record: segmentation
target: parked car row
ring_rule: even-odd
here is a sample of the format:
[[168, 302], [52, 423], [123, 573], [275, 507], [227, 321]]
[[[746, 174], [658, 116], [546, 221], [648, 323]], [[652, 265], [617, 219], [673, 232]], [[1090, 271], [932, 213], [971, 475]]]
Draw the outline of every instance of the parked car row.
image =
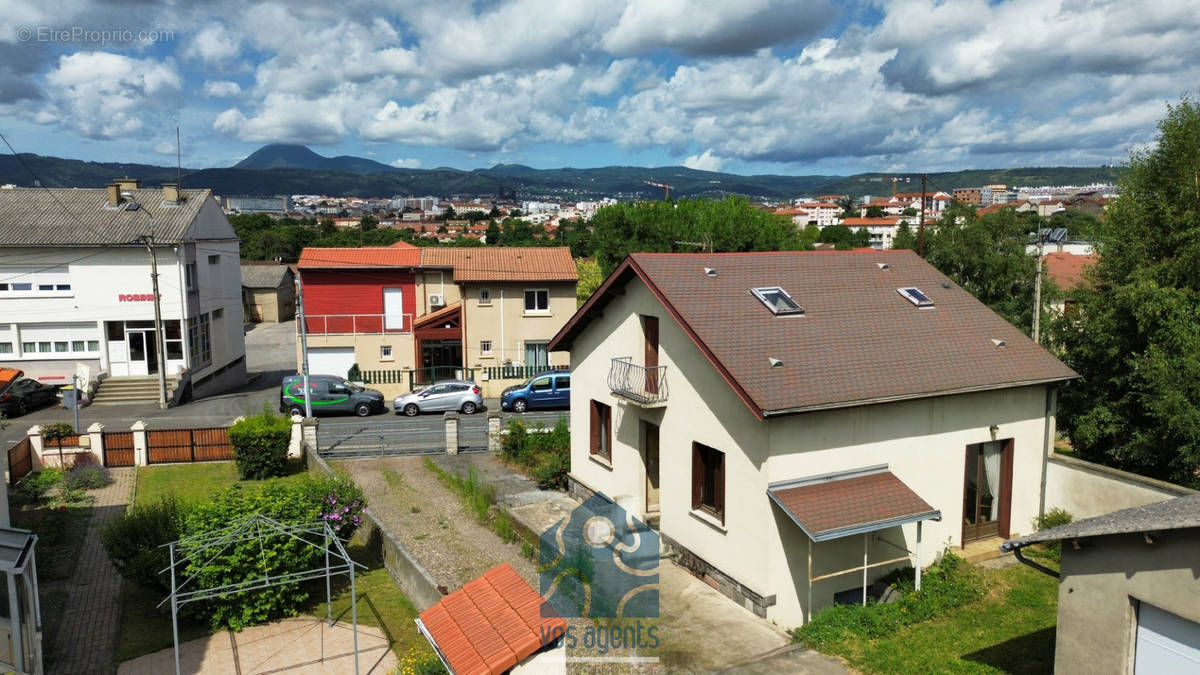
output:
[[[471, 380], [445, 380], [397, 397], [391, 402], [394, 413], [414, 416], [428, 412], [458, 411], [469, 415], [484, 409], [481, 387]], [[386, 411], [383, 394], [332, 375], [309, 375], [309, 397], [314, 415], [337, 413], [352, 413], [362, 417]], [[552, 371], [537, 375], [522, 384], [506, 388], [500, 398], [501, 410], [522, 413], [528, 410], [567, 409], [570, 404], [570, 372]], [[279, 411], [302, 416], [306, 410], [302, 375], [292, 375], [282, 378]]]

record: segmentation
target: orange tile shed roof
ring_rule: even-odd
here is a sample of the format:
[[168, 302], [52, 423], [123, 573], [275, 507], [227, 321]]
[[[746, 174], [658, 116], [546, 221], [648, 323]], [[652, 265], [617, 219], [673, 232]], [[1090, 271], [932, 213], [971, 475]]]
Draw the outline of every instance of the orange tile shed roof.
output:
[[566, 621], [546, 606], [548, 616], [543, 616], [544, 599], [506, 563], [493, 568], [421, 613], [418, 622], [426, 636], [456, 675], [497, 675], [508, 670], [533, 654], [565, 631]]
[[578, 273], [568, 247], [432, 247], [422, 249], [421, 264], [426, 267], [442, 267], [453, 268], [455, 281], [463, 282], [512, 281], [575, 281]]
[[335, 268], [354, 267], [360, 268], [371, 267], [417, 267], [421, 260], [421, 249], [410, 244], [400, 245], [399, 241], [396, 245], [384, 247], [332, 248], [305, 247], [302, 251], [297, 266], [301, 269]]

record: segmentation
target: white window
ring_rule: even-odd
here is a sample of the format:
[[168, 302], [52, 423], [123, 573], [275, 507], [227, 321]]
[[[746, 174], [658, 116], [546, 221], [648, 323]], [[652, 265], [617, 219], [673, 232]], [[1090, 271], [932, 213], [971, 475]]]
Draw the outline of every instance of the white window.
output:
[[[99, 351], [98, 336], [98, 331], [95, 323], [61, 323], [27, 324], [22, 327], [22, 336], [25, 340], [22, 344], [22, 352], [27, 353], [35, 353], [80, 354]], [[88, 343], [96, 345], [93, 349], [88, 349]]]
[[549, 294], [548, 289], [526, 289], [524, 292], [524, 308], [526, 313], [545, 313], [549, 312]]
[[492, 342], [489, 340], [481, 340], [480, 345], [480, 350], [481, 354], [492, 354]]
[[0, 342], [0, 354], [9, 354], [13, 353], [13, 343], [9, 342]]
[[405, 314], [403, 308], [403, 289], [398, 287], [385, 287], [383, 291], [384, 319], [384, 326], [386, 330], [406, 330]]
[[30, 268], [10, 268], [0, 269], [0, 295], [7, 293], [50, 295], [62, 296], [70, 294], [71, 288], [68, 269], [63, 267], [42, 269]]
[[490, 289], [486, 288], [481, 288], [479, 291], [479, 300], [480, 304], [490, 304], [492, 300], [491, 293]]
[[381, 345], [380, 350], [380, 360], [392, 360], [392, 347], [389, 345]]
[[787, 292], [780, 287], [760, 287], [751, 289], [753, 294], [776, 315], [803, 315], [804, 311]]

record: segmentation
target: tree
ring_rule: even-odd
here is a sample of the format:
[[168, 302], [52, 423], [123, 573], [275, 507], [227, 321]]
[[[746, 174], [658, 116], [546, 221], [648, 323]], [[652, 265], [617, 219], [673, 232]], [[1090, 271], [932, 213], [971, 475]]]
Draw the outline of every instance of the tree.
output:
[[[990, 308], [1023, 331], [1030, 331], [1032, 326], [1033, 298], [1037, 264], [1036, 256], [1026, 255], [1026, 245], [1029, 239], [1025, 226], [1010, 208], [978, 217], [972, 207], [950, 207], [943, 214], [935, 228], [926, 228], [926, 260]], [[1044, 302], [1053, 292], [1053, 285], [1043, 284]]]
[[877, 205], [869, 205], [866, 210], [866, 217], [871, 218], [881, 218], [885, 216], [885, 214], [882, 207]]
[[581, 258], [576, 260], [578, 278], [577, 287], [577, 307], [582, 306], [603, 282], [605, 277], [601, 272], [599, 265], [594, 259]]
[[332, 219], [326, 218], [320, 221], [319, 226], [319, 233], [323, 236], [328, 236], [334, 234], [337, 230], [336, 226]]
[[901, 215], [906, 216], [918, 216], [918, 210], [910, 206], [904, 208], [901, 213]]
[[502, 236], [500, 227], [495, 220], [491, 220], [488, 225], [485, 236], [486, 242], [488, 245], [497, 246], [502, 245]]
[[375, 216], [368, 214], [364, 214], [360, 220], [360, 228], [362, 232], [367, 232], [376, 229], [379, 224], [379, 220]]
[[456, 213], [452, 205], [448, 205], [443, 212], [443, 221], [455, 219]]
[[1053, 342], [1061, 348], [1062, 357], [1082, 378], [1062, 391], [1059, 421], [1082, 457], [1157, 478], [1200, 488], [1200, 263], [1200, 116], [1200, 105], [1186, 96], [1159, 122], [1157, 144], [1153, 149], [1131, 152], [1129, 170], [1121, 181], [1121, 194], [1110, 206], [1107, 219], [1097, 222], [1099, 262], [1089, 271], [1088, 284], [1075, 292], [1076, 306], [1052, 326]]
[[682, 199], [677, 202], [660, 201], [616, 204], [599, 208], [592, 220], [591, 246], [603, 273], [611, 272], [628, 253], [642, 251], [672, 252], [800, 250], [804, 247], [795, 227], [790, 220], [772, 213], [758, 210], [743, 198], [731, 197], [723, 200]]
[[892, 249], [898, 249], [917, 250], [919, 245], [918, 236], [909, 225], [907, 220], [901, 220], [892, 241]]
[[844, 195], [835, 202], [842, 210], [843, 217], [856, 217], [858, 214], [858, 210], [855, 205], [854, 199], [849, 195]]
[[501, 217], [502, 214], [497, 206], [493, 205], [487, 217], [493, 219]]

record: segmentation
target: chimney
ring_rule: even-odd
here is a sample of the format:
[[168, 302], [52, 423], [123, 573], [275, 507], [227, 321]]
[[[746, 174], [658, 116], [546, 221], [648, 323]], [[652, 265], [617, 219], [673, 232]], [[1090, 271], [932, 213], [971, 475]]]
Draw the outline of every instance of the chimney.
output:
[[121, 189], [120, 184], [116, 182], [112, 182], [106, 186], [107, 192], [107, 203], [109, 207], [116, 207], [120, 205], [122, 200], [121, 195]]
[[178, 184], [176, 183], [163, 183], [162, 188], [162, 197], [164, 202], [170, 204], [179, 204], [181, 200], [181, 196]]
[[140, 181], [135, 178], [125, 177], [123, 178], [119, 178], [115, 180], [116, 184], [118, 185], [121, 192], [129, 191], [133, 190], [140, 189]]

